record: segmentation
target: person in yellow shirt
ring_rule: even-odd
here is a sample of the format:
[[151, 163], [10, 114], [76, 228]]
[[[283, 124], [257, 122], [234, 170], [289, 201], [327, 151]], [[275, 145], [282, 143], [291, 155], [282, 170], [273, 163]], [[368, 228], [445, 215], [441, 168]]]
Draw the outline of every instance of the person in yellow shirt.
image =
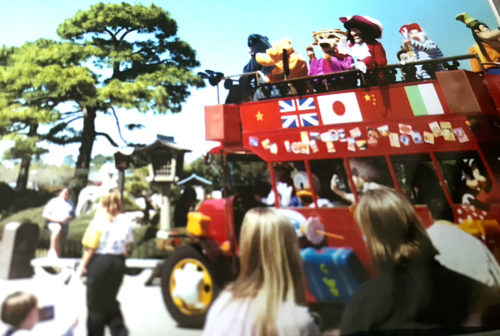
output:
[[490, 30], [488, 26], [484, 23], [472, 18], [466, 13], [461, 13], [456, 16], [456, 20], [463, 22], [467, 27], [471, 29], [473, 37], [477, 43], [469, 49], [469, 54], [475, 54], [480, 58], [480, 63], [475, 59], [470, 59], [472, 71], [477, 72], [483, 71], [481, 64], [488, 73], [493, 74], [500, 74], [500, 30]]

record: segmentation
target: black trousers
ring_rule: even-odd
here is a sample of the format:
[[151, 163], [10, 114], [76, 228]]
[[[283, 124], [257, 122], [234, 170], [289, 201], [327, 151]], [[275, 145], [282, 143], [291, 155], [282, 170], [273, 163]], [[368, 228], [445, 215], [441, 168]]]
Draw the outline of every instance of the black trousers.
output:
[[110, 328], [111, 336], [125, 336], [129, 334], [124, 322], [123, 316], [120, 309], [120, 305], [117, 299], [117, 295], [122, 282], [125, 270], [125, 262], [123, 256], [111, 255], [102, 255], [96, 254], [91, 260], [87, 268], [87, 308], [88, 312], [87, 325], [87, 332], [89, 336], [103, 336], [106, 324]]

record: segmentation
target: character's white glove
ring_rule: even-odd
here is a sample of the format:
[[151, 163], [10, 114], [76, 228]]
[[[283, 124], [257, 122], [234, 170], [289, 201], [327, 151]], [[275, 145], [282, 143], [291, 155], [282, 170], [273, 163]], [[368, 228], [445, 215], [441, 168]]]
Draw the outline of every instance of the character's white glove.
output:
[[280, 197], [280, 205], [283, 206], [289, 206], [291, 200], [293, 189], [293, 187], [288, 185], [285, 183], [277, 183], [277, 190]]
[[356, 62], [354, 65], [355, 69], [356, 69], [364, 73], [366, 73], [367, 69], [367, 67], [365, 63], [361, 62]]
[[330, 184], [331, 191], [332, 190], [337, 189], [338, 187], [339, 182], [339, 178], [337, 174], [334, 174], [331, 179]]
[[409, 33], [406, 27], [404, 28], [402, 28], [400, 32], [402, 36], [405, 40], [408, 40], [409, 38]]

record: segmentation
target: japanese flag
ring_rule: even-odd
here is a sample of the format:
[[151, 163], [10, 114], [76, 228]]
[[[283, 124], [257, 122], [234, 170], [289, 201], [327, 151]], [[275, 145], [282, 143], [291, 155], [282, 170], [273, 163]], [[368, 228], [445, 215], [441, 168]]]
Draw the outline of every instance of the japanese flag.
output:
[[355, 92], [351, 92], [349, 93], [343, 93], [319, 96], [318, 95], [317, 100], [320, 111], [323, 124], [337, 124], [355, 122], [359, 122], [363, 120]]

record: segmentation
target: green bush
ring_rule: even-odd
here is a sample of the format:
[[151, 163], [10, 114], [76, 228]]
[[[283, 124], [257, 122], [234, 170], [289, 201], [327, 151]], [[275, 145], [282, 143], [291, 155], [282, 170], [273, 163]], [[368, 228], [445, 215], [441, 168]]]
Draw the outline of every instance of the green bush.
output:
[[[24, 222], [28, 221], [38, 225], [40, 229], [37, 249], [48, 249], [49, 245], [50, 232], [45, 226], [45, 221], [42, 216], [44, 206], [39, 207], [30, 208], [20, 211], [5, 218], [0, 221], [0, 240], [3, 233], [3, 229], [6, 224], [12, 222]], [[134, 242], [132, 245], [131, 257], [140, 258], [162, 258], [166, 256], [165, 253], [156, 249], [155, 241], [152, 234], [151, 226], [147, 225], [136, 227], [134, 231]], [[67, 241], [63, 252], [65, 257], [80, 258], [82, 251], [81, 241], [87, 227], [94, 216], [96, 212], [92, 212], [77, 217], [70, 223]]]

